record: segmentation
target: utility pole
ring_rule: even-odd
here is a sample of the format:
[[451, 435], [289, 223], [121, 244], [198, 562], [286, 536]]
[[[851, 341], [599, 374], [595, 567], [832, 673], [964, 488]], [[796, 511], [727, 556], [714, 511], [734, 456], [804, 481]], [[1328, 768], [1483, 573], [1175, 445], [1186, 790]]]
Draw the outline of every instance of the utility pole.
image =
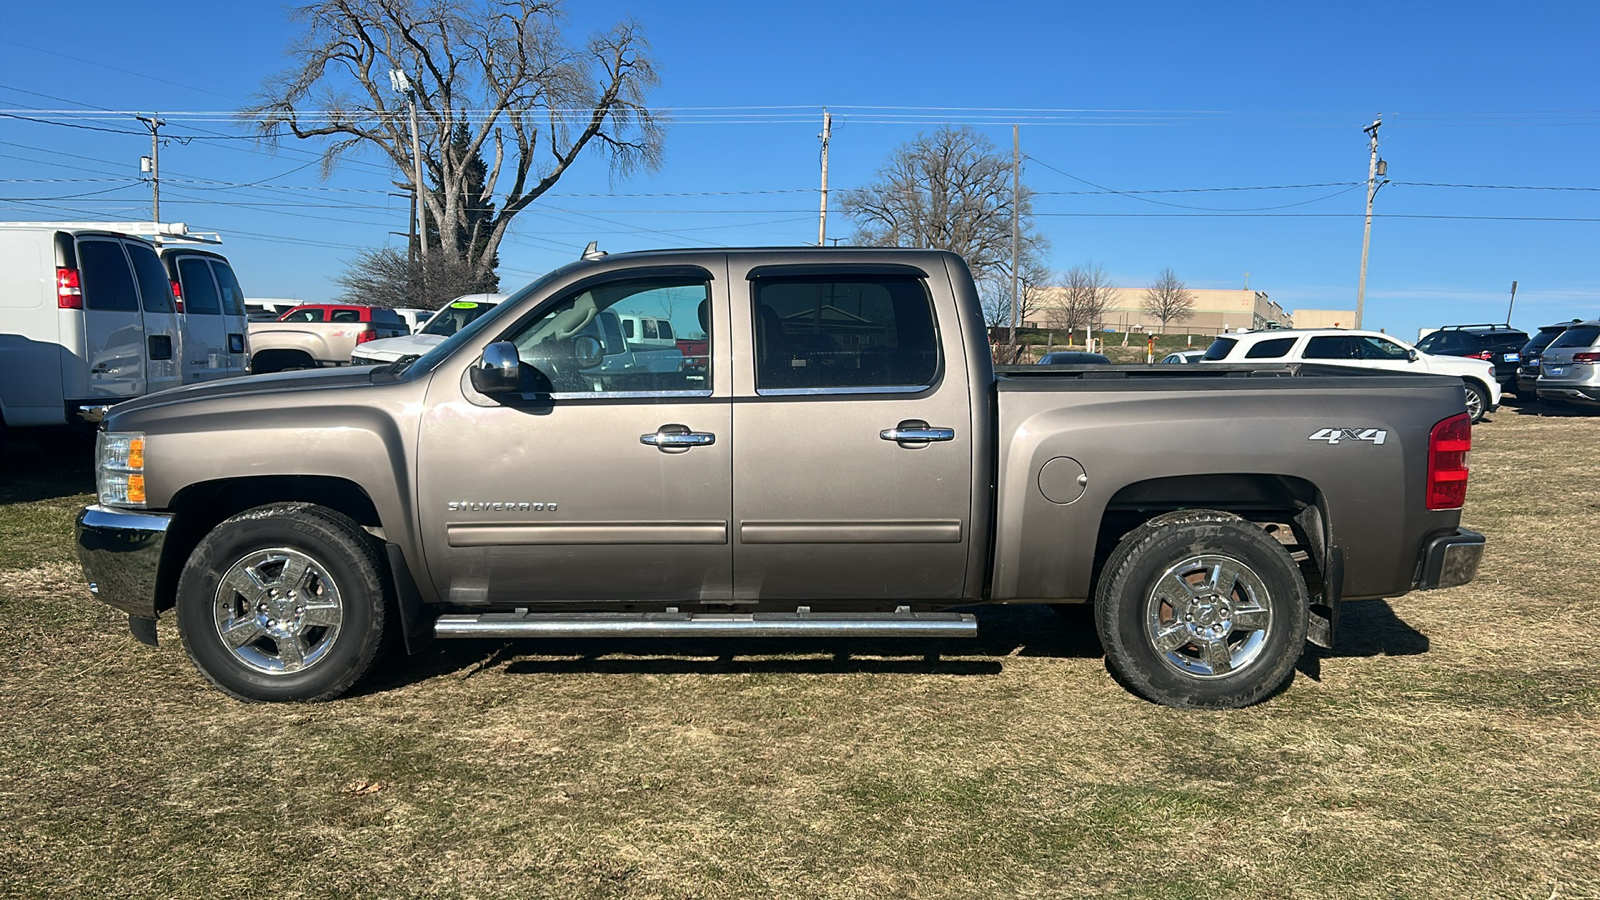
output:
[[821, 135], [821, 192], [818, 247], [826, 246], [826, 227], [828, 204], [828, 189], [829, 146], [831, 135], [831, 114], [824, 109], [823, 114], [823, 129]]
[[1019, 236], [1020, 204], [1020, 148], [1019, 125], [1013, 125], [1014, 158], [1013, 163], [1012, 229], [1012, 273], [1009, 342], [1011, 349], [1011, 363], [1018, 363], [1017, 332], [1019, 321], [1019, 284], [1020, 280], [1019, 269], [1020, 245]]
[[152, 221], [157, 223], [161, 222], [159, 206], [159, 129], [167, 124], [161, 119], [153, 115], [149, 117], [135, 116], [151, 131], [152, 141], [152, 149], [150, 159], [150, 167], [152, 191]]
[[1386, 165], [1378, 156], [1378, 132], [1381, 126], [1381, 114], [1375, 118], [1374, 123], [1363, 130], [1370, 138], [1369, 176], [1367, 186], [1365, 222], [1354, 328], [1361, 329], [1363, 320], [1365, 284], [1368, 264], [1373, 203], [1376, 192], [1382, 185], [1376, 181], [1379, 176], [1386, 174]]

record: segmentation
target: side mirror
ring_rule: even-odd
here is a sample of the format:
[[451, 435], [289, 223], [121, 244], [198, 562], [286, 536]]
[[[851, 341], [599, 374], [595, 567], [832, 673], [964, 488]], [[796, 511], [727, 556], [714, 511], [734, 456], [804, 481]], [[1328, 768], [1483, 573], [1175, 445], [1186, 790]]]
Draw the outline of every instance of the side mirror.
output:
[[488, 395], [517, 392], [521, 386], [521, 365], [515, 346], [506, 340], [488, 344], [477, 363], [470, 371], [470, 379], [474, 389]]
[[1412, 348], [1407, 350], [1408, 362], [1416, 362], [1419, 358], [1419, 353], [1416, 349]]
[[604, 346], [600, 340], [594, 336], [585, 334], [577, 336], [573, 342], [573, 350], [578, 366], [585, 369], [592, 368], [601, 364], [604, 354]]

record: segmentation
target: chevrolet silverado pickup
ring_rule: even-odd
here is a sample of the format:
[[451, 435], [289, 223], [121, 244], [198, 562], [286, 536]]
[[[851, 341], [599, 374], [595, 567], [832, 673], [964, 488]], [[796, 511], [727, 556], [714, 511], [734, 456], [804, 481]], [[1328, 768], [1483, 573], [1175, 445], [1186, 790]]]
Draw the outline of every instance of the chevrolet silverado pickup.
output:
[[[1177, 707], [1239, 707], [1263, 700], [1289, 683], [1306, 643], [1331, 644], [1343, 599], [1382, 598], [1465, 583], [1475, 576], [1485, 540], [1460, 524], [1471, 436], [1460, 378], [1363, 372], [1303, 365], [993, 367], [973, 278], [959, 256], [937, 251], [799, 248], [637, 252], [582, 260], [549, 273], [419, 358], [382, 366], [294, 372], [180, 388], [114, 406], [102, 424], [97, 453], [98, 502], [80, 513], [76, 541], [91, 594], [127, 614], [134, 637], [155, 644], [157, 616], [172, 610], [186, 654], [218, 689], [243, 700], [327, 700], [355, 685], [393, 637], [414, 652], [432, 638], [765, 636], [954, 638], [975, 634], [979, 604], [1088, 604], [1112, 674], [1142, 698]], [[672, 371], [608, 365], [602, 316], [667, 316], [679, 331], [705, 331], [709, 365]]]

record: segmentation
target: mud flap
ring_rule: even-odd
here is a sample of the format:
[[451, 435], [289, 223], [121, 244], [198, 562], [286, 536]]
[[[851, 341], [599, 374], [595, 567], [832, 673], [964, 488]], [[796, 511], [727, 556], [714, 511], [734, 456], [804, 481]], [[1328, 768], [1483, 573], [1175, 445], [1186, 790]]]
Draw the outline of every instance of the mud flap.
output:
[[1326, 555], [1323, 580], [1320, 596], [1315, 598], [1309, 609], [1307, 640], [1314, 645], [1326, 649], [1333, 649], [1342, 601], [1343, 563], [1342, 548], [1330, 547]]
[[402, 635], [407, 653], [413, 656], [434, 640], [433, 619], [427, 612], [421, 599], [418, 589], [400, 548], [395, 543], [385, 542], [385, 549], [392, 581], [395, 591], [396, 606], [399, 616]]

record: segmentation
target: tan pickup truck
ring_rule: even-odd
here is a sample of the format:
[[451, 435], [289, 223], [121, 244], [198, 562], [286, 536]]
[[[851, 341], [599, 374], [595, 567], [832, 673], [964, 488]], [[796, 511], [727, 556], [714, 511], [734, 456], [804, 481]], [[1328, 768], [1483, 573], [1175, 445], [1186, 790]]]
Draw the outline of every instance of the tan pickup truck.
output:
[[395, 310], [370, 306], [307, 304], [288, 310], [275, 321], [248, 323], [252, 373], [259, 374], [299, 369], [350, 365], [354, 349], [362, 343], [409, 334], [409, 327]]
[[[154, 643], [156, 616], [173, 609], [187, 655], [225, 693], [251, 700], [326, 700], [355, 685], [393, 636], [414, 651], [431, 638], [807, 636], [847, 653], [857, 637], [960, 638], [976, 633], [975, 605], [1089, 603], [1110, 670], [1137, 694], [1174, 707], [1234, 707], [1262, 701], [1290, 682], [1306, 642], [1331, 646], [1341, 602], [1458, 585], [1474, 578], [1485, 539], [1460, 526], [1471, 438], [1461, 379], [1294, 365], [992, 366], [979, 298], [963, 260], [943, 252], [824, 248], [660, 251], [584, 260], [548, 273], [422, 356], [384, 366], [286, 373], [183, 388], [116, 405], [103, 422], [98, 451], [98, 502], [79, 517], [77, 546], [93, 594], [127, 614], [135, 636]], [[624, 316], [670, 319], [674, 335], [707, 341], [706, 365], [625, 365]]]

